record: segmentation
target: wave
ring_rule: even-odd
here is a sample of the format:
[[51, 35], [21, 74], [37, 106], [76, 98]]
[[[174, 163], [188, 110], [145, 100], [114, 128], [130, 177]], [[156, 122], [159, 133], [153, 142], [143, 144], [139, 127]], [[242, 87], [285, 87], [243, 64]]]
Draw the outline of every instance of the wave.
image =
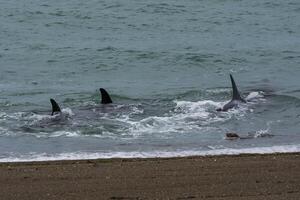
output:
[[[174, 133], [184, 133], [196, 131], [207, 130], [208, 127], [214, 128], [215, 123], [220, 122], [224, 122], [234, 117], [237, 119], [243, 118], [247, 112], [253, 110], [247, 105], [241, 105], [239, 109], [233, 109], [228, 112], [217, 112], [216, 109], [223, 106], [226, 102], [220, 102], [209, 100], [203, 100], [194, 102], [188, 101], [182, 101], [174, 100], [175, 106], [174, 110], [164, 114], [163, 116], [150, 116], [143, 119], [139, 121], [132, 121], [128, 118], [124, 118], [123, 122], [131, 124], [130, 131], [133, 135], [155, 134], [157, 133], [163, 136], [167, 136]], [[247, 98], [252, 100], [251, 105], [257, 103], [260, 98], [264, 98], [262, 94], [258, 92], [254, 92], [249, 94]]]
[[199, 150], [171, 151], [158, 151], [144, 152], [140, 151], [126, 152], [76, 152], [55, 154], [39, 153], [32, 153], [21, 155], [14, 153], [9, 153], [5, 155], [5, 158], [0, 158], [0, 162], [19, 162], [42, 161], [46, 161], [69, 160], [79, 160], [100, 159], [123, 158], [168, 158], [177, 157], [200, 156], [205, 156], [228, 155], [253, 154], [260, 154], [283, 153], [293, 153], [300, 152], [300, 145], [281, 145], [283, 146], [260, 147], [250, 148], [236, 149], [232, 148], [207, 150], [203, 151]]
[[[7, 122], [13, 124], [13, 129], [9, 131], [9, 128], [4, 126], [0, 131], [0, 135], [29, 135], [39, 137], [58, 137], [62, 136], [71, 137], [86, 136], [97, 137], [136, 137], [153, 135], [161, 138], [172, 137], [177, 134], [187, 133], [204, 132], [208, 129], [216, 129], [216, 123], [223, 123], [232, 119], [243, 119], [247, 113], [252, 111], [251, 105], [256, 103], [259, 98], [263, 99], [263, 95], [257, 92], [249, 93], [247, 98], [253, 101], [249, 104], [241, 105], [239, 109], [233, 109], [228, 112], [218, 112], [215, 110], [223, 105], [228, 101], [214, 101], [210, 100], [190, 101], [174, 100], [172, 106], [164, 113], [160, 112], [167, 106], [163, 103], [157, 107], [160, 108], [152, 114], [153, 110], [153, 104], [143, 105], [145, 104], [131, 104], [127, 105], [119, 104], [104, 107], [98, 106], [88, 106], [74, 110], [70, 108], [66, 108], [62, 109], [62, 115], [54, 116], [45, 113], [19, 112], [10, 114], [0, 113], [0, 122]], [[19, 127], [15, 126], [14, 121], [18, 121]]]

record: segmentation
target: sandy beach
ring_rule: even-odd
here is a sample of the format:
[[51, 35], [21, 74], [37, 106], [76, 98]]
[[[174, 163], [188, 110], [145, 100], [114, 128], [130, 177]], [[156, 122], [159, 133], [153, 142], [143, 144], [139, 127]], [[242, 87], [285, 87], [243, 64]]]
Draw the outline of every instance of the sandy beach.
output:
[[228, 199], [250, 200], [283, 199], [287, 200], [300, 199], [300, 153], [287, 154], [249, 155], [199, 157], [138, 159], [107, 159], [72, 161], [34, 162], [22, 163], [0, 163], [0, 200], [20, 199], [24, 200], [47, 199], [208, 199], [213, 200]]

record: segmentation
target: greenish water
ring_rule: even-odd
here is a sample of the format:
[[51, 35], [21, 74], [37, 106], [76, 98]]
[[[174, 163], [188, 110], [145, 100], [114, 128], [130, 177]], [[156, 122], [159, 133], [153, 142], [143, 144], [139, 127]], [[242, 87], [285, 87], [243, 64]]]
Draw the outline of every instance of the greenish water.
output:
[[[168, 0], [159, 2], [138, 0], [130, 1], [93, 0], [88, 2], [76, 0], [66, 1], [38, 1], [26, 0], [21, 2], [13, 1], [1, 1], [0, 14], [0, 161], [105, 157], [138, 157], [255, 152], [299, 151], [300, 147], [299, 123], [300, 119], [300, 86], [299, 82], [300, 70], [300, 4], [297, 0], [277, 1], [215, 0], [211, 1], [199, 0], [186, 1]], [[230, 100], [231, 91], [229, 76], [230, 72], [234, 77], [244, 97], [254, 97], [250, 103], [227, 113], [221, 113], [214, 111]], [[58, 120], [48, 115], [51, 113], [50, 98], [54, 98], [63, 109], [64, 118]], [[115, 104], [107, 106], [100, 106], [99, 87], [107, 88]], [[230, 141], [224, 139], [226, 132], [236, 132], [243, 136], [252, 135], [253, 139]]]

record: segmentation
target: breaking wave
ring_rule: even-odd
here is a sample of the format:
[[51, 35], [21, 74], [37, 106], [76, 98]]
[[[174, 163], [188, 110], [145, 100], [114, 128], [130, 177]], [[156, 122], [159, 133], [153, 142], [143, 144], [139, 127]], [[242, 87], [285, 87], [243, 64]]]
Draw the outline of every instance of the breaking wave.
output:
[[[208, 129], [215, 129], [216, 123], [223, 123], [233, 118], [238, 119], [243, 119], [246, 114], [252, 111], [251, 105], [256, 103], [259, 99], [263, 99], [263, 95], [258, 92], [253, 92], [248, 95], [247, 99], [251, 99], [251, 104], [240, 105], [239, 109], [233, 109], [228, 112], [217, 112], [216, 109], [223, 106], [227, 101], [220, 102], [209, 100], [191, 101], [173, 100], [173, 106], [170, 110], [157, 116], [146, 115], [145, 110], [150, 109], [151, 105], [147, 107], [141, 104], [135, 105], [116, 105], [109, 107], [94, 107], [82, 108], [77, 111], [70, 108], [66, 108], [62, 109], [62, 114], [52, 116], [47, 113], [20, 112], [9, 114], [2, 112], [0, 114], [0, 122], [11, 124], [11, 128], [0, 126], [0, 135], [13, 136], [28, 135], [35, 136], [39, 138], [48, 137], [116, 137], [128, 136], [135, 137], [150, 135], [158, 135], [161, 137], [169, 137], [176, 134], [195, 132], [202, 132]], [[19, 127], [15, 127], [15, 121], [18, 121]]]
[[250, 148], [236, 149], [232, 148], [220, 149], [204, 150], [206, 151], [196, 150], [174, 151], [158, 151], [144, 152], [140, 151], [128, 152], [81, 152], [63, 153], [57, 154], [37, 153], [31, 152], [33, 153], [19, 155], [14, 153], [9, 153], [4, 157], [0, 158], [0, 162], [18, 162], [41, 161], [69, 160], [78, 160], [99, 159], [122, 158], [168, 158], [175, 157], [198, 156], [228, 155], [251, 154], [260, 154], [283, 153], [287, 153], [300, 152], [300, 145], [281, 145], [283, 146], [262, 147]]

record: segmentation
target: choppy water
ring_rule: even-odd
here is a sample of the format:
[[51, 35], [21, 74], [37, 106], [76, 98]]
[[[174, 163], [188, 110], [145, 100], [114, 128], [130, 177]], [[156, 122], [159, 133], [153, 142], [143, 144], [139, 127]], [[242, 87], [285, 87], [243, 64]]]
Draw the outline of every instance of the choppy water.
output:
[[[300, 82], [300, 2], [296, 0], [279, 0], [275, 1], [259, 0], [217, 0], [207, 1], [203, 0], [181, 1], [177, 0], [155, 1], [146, 0], [126, 1], [99, 0], [85, 1], [78, 0], [64, 1], [37, 1], [27, 0], [21, 1], [1, 1], [0, 16], [0, 161], [59, 159], [77, 159], [107, 157], [144, 157], [198, 155], [216, 154], [280, 152], [300, 151]], [[232, 73], [244, 97], [253, 97], [252, 102], [239, 108], [226, 113], [215, 112], [216, 108], [225, 104], [230, 99], [231, 91], [228, 73]], [[49, 116], [51, 109], [49, 98], [55, 98], [63, 109], [64, 119]], [[105, 87], [114, 99], [114, 104], [106, 106], [99, 105], [100, 99], [98, 88]], [[243, 136], [251, 135], [253, 139], [230, 141], [225, 139], [225, 132], [236, 132]]]

